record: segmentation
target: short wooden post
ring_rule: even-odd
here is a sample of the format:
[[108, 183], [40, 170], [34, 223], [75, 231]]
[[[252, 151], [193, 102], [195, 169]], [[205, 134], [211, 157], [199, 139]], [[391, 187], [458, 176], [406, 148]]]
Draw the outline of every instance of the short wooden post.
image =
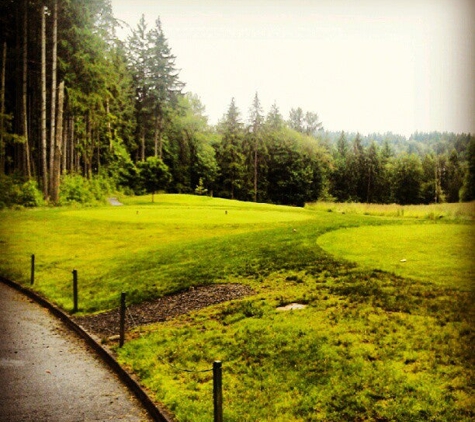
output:
[[120, 312], [120, 330], [119, 343], [119, 347], [122, 347], [124, 343], [125, 331], [125, 324], [126, 304], [126, 293], [121, 293]]
[[213, 364], [213, 386], [214, 408], [214, 422], [223, 422], [223, 411], [222, 388], [222, 361], [215, 361]]
[[31, 256], [31, 273], [30, 284], [32, 285], [34, 284], [35, 274], [35, 256], [33, 253]]
[[73, 270], [72, 272], [73, 276], [73, 304], [74, 302], [73, 308], [73, 312], [77, 312], [78, 310], [78, 285], [77, 274], [77, 270]]

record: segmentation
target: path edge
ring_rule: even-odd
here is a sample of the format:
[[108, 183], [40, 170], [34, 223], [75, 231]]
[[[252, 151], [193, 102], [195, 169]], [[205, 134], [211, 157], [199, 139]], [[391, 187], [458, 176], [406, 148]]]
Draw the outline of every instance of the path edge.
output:
[[20, 292], [51, 312], [54, 316], [62, 321], [69, 328], [82, 338], [96, 353], [102, 360], [120, 379], [133, 393], [140, 402], [151, 417], [157, 422], [174, 422], [174, 420], [167, 412], [156, 405], [132, 375], [128, 372], [119, 364], [111, 353], [103, 347], [87, 332], [79, 325], [75, 322], [61, 309], [47, 300], [36, 292], [21, 285], [0, 275], [0, 282]]

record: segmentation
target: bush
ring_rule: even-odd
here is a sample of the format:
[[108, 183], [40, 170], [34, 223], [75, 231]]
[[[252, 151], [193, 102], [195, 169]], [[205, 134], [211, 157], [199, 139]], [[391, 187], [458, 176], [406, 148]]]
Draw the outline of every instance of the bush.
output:
[[19, 195], [19, 204], [28, 207], [35, 207], [39, 206], [44, 205], [43, 195], [41, 191], [39, 190], [38, 185], [36, 181], [31, 180], [24, 183], [21, 187]]
[[44, 204], [41, 192], [38, 187], [37, 182], [32, 180], [24, 182], [21, 178], [17, 178], [14, 176], [8, 176], [2, 175], [0, 178], [0, 209], [18, 205], [26, 207], [36, 207]]
[[[87, 179], [79, 175], [65, 175], [61, 177], [60, 194], [60, 204], [64, 205], [77, 203], [80, 204], [92, 204], [104, 201], [106, 197], [111, 195], [116, 191], [114, 182], [108, 178], [100, 176], [96, 176], [90, 179]], [[34, 207], [41, 206], [45, 204], [42, 193], [38, 186], [37, 182], [33, 180], [26, 181], [21, 177], [14, 175], [0, 175], [0, 209], [14, 207], [12, 206]]]
[[93, 202], [94, 197], [88, 188], [86, 179], [78, 175], [67, 175], [62, 177], [60, 188], [60, 204], [79, 203], [84, 203]]
[[1, 175], [0, 178], [0, 209], [12, 206], [15, 202], [14, 198], [18, 196], [18, 189], [15, 185], [13, 179], [9, 177]]
[[60, 204], [64, 205], [73, 203], [86, 204], [91, 204], [102, 201], [115, 190], [113, 184], [110, 180], [100, 176], [97, 176], [90, 179], [87, 179], [79, 175], [66, 175], [61, 178], [60, 195]]

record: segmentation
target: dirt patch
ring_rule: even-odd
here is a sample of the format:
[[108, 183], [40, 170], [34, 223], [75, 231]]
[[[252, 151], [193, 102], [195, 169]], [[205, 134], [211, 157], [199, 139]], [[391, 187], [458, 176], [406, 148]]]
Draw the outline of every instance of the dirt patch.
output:
[[[197, 310], [223, 302], [236, 299], [253, 294], [252, 289], [248, 286], [237, 284], [220, 284], [192, 288], [180, 293], [163, 297], [152, 301], [146, 302], [136, 305], [131, 305], [127, 307], [127, 324], [128, 328], [149, 324], [157, 322], [162, 322], [182, 314]], [[119, 334], [119, 308], [92, 316], [79, 317], [73, 319], [87, 331], [101, 338], [107, 338]]]

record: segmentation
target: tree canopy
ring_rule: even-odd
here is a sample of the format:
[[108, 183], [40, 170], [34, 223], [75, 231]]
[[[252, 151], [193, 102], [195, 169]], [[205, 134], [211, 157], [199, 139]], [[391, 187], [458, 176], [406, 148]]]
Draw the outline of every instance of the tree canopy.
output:
[[[68, 178], [105, 179], [109, 186], [132, 193], [154, 192], [158, 190], [190, 193], [197, 192], [237, 199], [297, 205], [321, 199], [329, 200], [410, 204], [475, 199], [474, 136], [469, 134], [415, 132], [410, 138], [390, 133], [361, 134], [325, 131], [316, 111], [293, 107], [286, 119], [275, 102], [267, 112], [262, 108], [258, 91], [249, 101], [248, 115], [242, 114], [233, 98], [218, 125], [209, 125], [205, 107], [196, 93], [186, 92], [159, 16], [150, 28], [143, 15], [125, 43], [116, 37], [117, 23], [108, 0], [5, 0], [0, 4], [0, 182], [5, 192], [12, 192], [11, 186], [42, 192], [35, 196], [53, 203], [59, 203], [72, 182], [65, 182]], [[0, 206], [11, 203], [14, 196], [3, 195]]]

